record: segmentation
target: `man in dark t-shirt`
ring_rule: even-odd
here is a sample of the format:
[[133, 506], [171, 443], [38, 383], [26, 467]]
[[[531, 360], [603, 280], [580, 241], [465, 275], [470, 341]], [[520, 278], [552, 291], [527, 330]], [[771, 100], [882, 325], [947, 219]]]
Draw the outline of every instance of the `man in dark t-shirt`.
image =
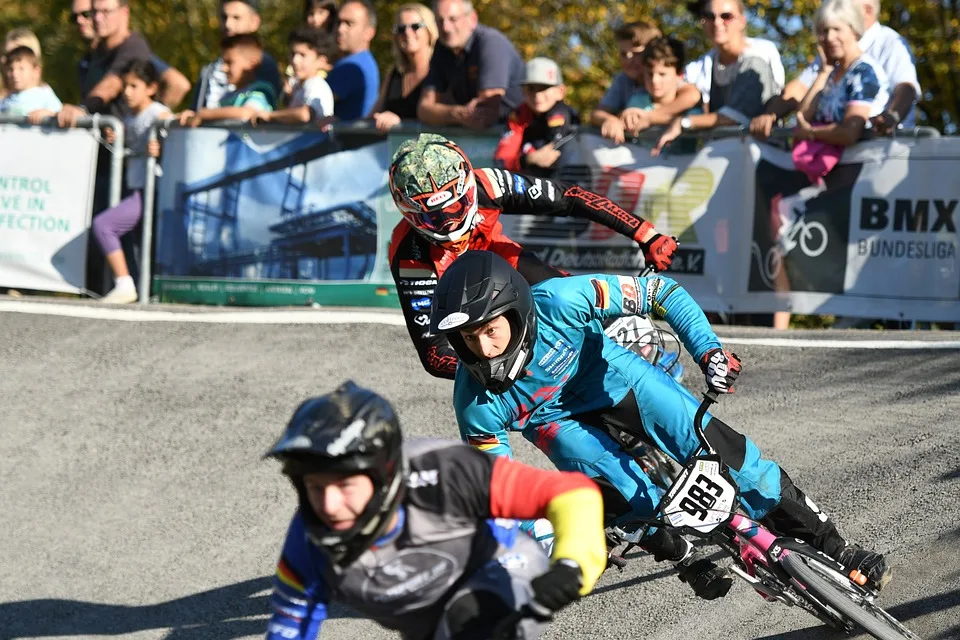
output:
[[524, 63], [515, 47], [502, 32], [478, 23], [478, 17], [469, 0], [436, 0], [435, 9], [441, 37], [435, 48], [417, 112], [418, 119], [427, 124], [438, 126], [461, 126], [476, 129], [488, 128], [498, 122], [503, 122], [523, 101], [520, 81], [524, 72]]
[[81, 69], [81, 101], [79, 105], [64, 105], [57, 117], [60, 126], [69, 127], [75, 126], [77, 118], [91, 114], [104, 114], [123, 118], [128, 110], [122, 97], [123, 83], [121, 77], [123, 69], [134, 60], [150, 60], [152, 55], [146, 42], [141, 35], [131, 32], [129, 27], [130, 9], [126, 0], [93, 0], [93, 18], [98, 44], [89, 57], [89, 63]]

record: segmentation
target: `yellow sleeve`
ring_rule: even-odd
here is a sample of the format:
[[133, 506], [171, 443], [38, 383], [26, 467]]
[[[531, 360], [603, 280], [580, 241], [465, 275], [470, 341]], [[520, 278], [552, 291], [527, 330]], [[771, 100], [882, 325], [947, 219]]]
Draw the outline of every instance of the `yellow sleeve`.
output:
[[555, 543], [552, 559], [568, 558], [576, 562], [580, 566], [583, 576], [583, 583], [580, 593], [587, 596], [606, 567], [607, 561], [607, 553], [603, 522], [603, 504], [601, 494], [597, 489], [584, 487], [565, 492], [555, 497], [548, 503], [545, 515], [554, 528]]

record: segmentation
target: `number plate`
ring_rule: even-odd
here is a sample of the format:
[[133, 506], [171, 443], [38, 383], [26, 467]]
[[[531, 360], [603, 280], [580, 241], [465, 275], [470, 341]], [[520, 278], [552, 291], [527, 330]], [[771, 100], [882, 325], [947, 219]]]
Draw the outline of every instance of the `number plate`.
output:
[[666, 506], [662, 510], [664, 518], [675, 527], [691, 527], [702, 533], [710, 532], [729, 519], [733, 511], [738, 489], [722, 474], [719, 461], [701, 458], [696, 460], [688, 468], [679, 485], [674, 487], [667, 496]]

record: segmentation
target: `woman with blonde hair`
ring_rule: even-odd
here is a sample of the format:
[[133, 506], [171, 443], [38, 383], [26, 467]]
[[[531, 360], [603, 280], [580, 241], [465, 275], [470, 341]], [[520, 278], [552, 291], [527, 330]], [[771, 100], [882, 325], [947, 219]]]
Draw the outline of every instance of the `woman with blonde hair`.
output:
[[383, 82], [378, 100], [373, 108], [372, 117], [378, 130], [384, 132], [400, 124], [402, 120], [416, 120], [416, 112], [424, 81], [428, 73], [433, 50], [439, 36], [435, 15], [428, 7], [419, 3], [407, 3], [398, 8], [392, 30], [392, 48], [395, 64]]

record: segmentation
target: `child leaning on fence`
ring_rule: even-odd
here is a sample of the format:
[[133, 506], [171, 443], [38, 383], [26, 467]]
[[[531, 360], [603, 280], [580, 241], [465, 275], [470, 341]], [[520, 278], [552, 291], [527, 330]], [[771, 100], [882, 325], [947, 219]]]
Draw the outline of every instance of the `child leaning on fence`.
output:
[[[168, 108], [153, 99], [159, 89], [159, 74], [151, 62], [138, 60], [131, 63], [123, 73], [123, 97], [132, 112], [124, 120], [125, 139], [128, 158], [125, 167], [125, 178], [127, 196], [117, 205], [98, 214], [93, 221], [93, 232], [114, 275], [115, 286], [101, 301], [109, 303], [131, 303], [137, 301], [137, 291], [129, 270], [120, 241], [121, 237], [132, 230], [141, 221], [143, 210], [143, 200], [142, 193], [146, 179], [147, 156], [159, 157], [160, 142], [148, 143], [149, 130], [156, 121], [173, 117]], [[108, 130], [106, 137], [109, 144], [115, 140], [115, 132]]]

